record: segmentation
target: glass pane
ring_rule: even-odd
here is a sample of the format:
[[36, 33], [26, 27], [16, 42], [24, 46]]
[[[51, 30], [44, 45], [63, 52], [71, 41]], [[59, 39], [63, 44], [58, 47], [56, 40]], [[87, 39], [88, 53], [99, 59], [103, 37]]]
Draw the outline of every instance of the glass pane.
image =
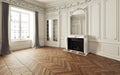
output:
[[47, 41], [49, 41], [49, 20], [47, 20]]
[[53, 20], [53, 41], [57, 41], [58, 39], [58, 20], [56, 19], [57, 20]]
[[30, 38], [30, 34], [28, 33], [30, 33], [29, 28], [30, 30], [29, 21], [29, 14], [22, 13], [21, 16], [21, 39], [29, 39]]
[[20, 34], [18, 33], [20, 33], [19, 30], [20, 32], [19, 24], [20, 26], [19, 22], [20, 20], [20, 16], [19, 12], [11, 11], [11, 38], [12, 40], [16, 40], [20, 39], [19, 36], [20, 38]]
[[49, 22], [48, 31], [49, 29], [48, 33], [49, 31], [49, 40], [52, 40], [52, 28], [53, 30], [52, 20], [47, 21]]

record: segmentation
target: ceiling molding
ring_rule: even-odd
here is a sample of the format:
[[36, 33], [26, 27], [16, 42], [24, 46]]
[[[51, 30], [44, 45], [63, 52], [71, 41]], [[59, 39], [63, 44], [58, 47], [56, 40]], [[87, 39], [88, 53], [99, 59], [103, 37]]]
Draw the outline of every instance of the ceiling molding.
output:
[[42, 2], [40, 2], [36, 0], [23, 0], [29, 3], [31, 3], [43, 8], [45, 8], [46, 4]]
[[39, 10], [43, 9], [41, 10], [45, 9], [47, 11], [53, 11], [66, 8], [74, 7], [79, 5], [83, 5], [88, 3], [92, 1], [95, 1], [93, 0], [62, 0], [48, 3], [42, 3], [36, 0], [0, 0], [1, 1], [9, 3], [15, 5], [23, 7], [25, 7], [35, 10]]
[[70, 1], [67, 3], [59, 3], [59, 6], [56, 2], [55, 4], [57, 5], [50, 5], [46, 7], [46, 12], [56, 11], [62, 9], [74, 7], [83, 5], [81, 6], [85, 6], [89, 4], [93, 1], [95, 0], [79, 0], [77, 1], [72, 2], [72, 0], [70, 3]]
[[41, 7], [35, 4], [29, 3], [23, 0], [0, 0], [1, 2], [5, 2], [15, 6], [17, 6], [31, 10], [36, 11], [44, 11], [44, 8]]
[[60, 7], [69, 5], [73, 4], [71, 5], [76, 5], [76, 3], [81, 3], [89, 1], [87, 0], [62, 0], [60, 1], [59, 1], [51, 3], [46, 4], [46, 8], [55, 7]]

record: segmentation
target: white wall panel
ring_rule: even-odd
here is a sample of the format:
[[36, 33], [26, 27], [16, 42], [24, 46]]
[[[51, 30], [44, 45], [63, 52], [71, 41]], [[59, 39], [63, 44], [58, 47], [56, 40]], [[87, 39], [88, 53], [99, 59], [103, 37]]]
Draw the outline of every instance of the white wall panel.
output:
[[[89, 17], [90, 22], [89, 29], [89, 35], [90, 37], [89, 42], [90, 40], [89, 44], [89, 48], [90, 52], [101, 55], [102, 56], [106, 56], [106, 57], [115, 59], [120, 60], [120, 48], [119, 50], [120, 46], [119, 37], [120, 36], [119, 32], [119, 28], [120, 28], [118, 23], [119, 23], [118, 21], [120, 17], [120, 15], [118, 19], [118, 14], [120, 10], [120, 9], [118, 11], [118, 2], [120, 0], [101, 0], [101, 4], [97, 3], [94, 3], [90, 5], [90, 10], [89, 8], [90, 15], [89, 13], [90, 19]], [[120, 5], [120, 1], [119, 3]], [[120, 6], [119, 7], [120, 8]]]
[[120, 41], [120, 0], [118, 0], [118, 12], [119, 18], [118, 16], [118, 21], [119, 31], [118, 29], [119, 33], [119, 43]]
[[101, 50], [101, 43], [97, 42], [95, 42], [89, 41], [89, 48], [88, 46], [89, 52], [95, 53], [99, 53]]
[[33, 47], [32, 46], [32, 41], [16, 41], [18, 42], [14, 42], [10, 43], [10, 50], [19, 50], [29, 48]]
[[45, 26], [44, 21], [45, 17], [44, 16], [44, 11], [39, 11], [39, 38], [40, 46], [44, 46], [44, 41], [45, 35], [44, 37], [45, 32], [44, 27], [45, 29], [44, 24]]
[[2, 5], [0, 1], [0, 42], [2, 39], [2, 33], [1, 35], [2, 31]]
[[96, 3], [90, 6], [90, 11], [88, 12], [90, 12], [89, 16], [90, 14], [90, 19], [89, 32], [89, 37], [92, 42], [93, 39], [93, 41], [102, 39], [101, 38], [101, 22], [100, 17], [101, 19], [100, 10], [101, 10], [100, 7], [100, 3]]
[[105, 0], [104, 3], [105, 4], [104, 7], [104, 16], [105, 14], [104, 19], [105, 19], [104, 30], [103, 35], [104, 33], [104, 40], [107, 41], [117, 42], [118, 40], [118, 30], [117, 17], [117, 0]]
[[60, 47], [65, 48], [66, 48], [67, 44], [67, 35], [68, 31], [67, 33], [68, 29], [68, 18], [67, 20], [68, 16], [67, 11], [68, 10], [65, 9], [61, 10], [60, 15]]
[[104, 54], [109, 55], [114, 57], [118, 57], [119, 55], [119, 45], [111, 44], [103, 44], [102, 46], [102, 50]]
[[2, 6], [0, 1], [0, 49], [1, 49], [2, 37]]

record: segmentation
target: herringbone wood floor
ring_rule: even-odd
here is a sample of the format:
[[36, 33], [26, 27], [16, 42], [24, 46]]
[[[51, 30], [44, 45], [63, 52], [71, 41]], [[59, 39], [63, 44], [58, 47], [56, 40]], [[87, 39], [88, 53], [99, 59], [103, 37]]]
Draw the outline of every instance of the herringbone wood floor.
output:
[[0, 58], [0, 75], [120, 75], [120, 62], [110, 59], [99, 56], [92, 54], [88, 54], [88, 56], [82, 56], [70, 53], [63, 51], [63, 49], [57, 48], [53, 48], [45, 47], [47, 48], [35, 49], [30, 49], [19, 51], [13, 52], [12, 54], [1, 57]]

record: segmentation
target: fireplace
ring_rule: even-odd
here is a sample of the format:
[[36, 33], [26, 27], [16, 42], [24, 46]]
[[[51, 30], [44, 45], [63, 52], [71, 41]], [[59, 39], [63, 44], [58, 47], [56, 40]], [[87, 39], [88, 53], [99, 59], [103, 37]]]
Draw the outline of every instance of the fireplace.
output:
[[70, 50], [75, 51], [86, 54], [88, 53], [87, 46], [88, 46], [87, 43], [87, 37], [83, 36], [84, 37], [68, 37], [67, 40], [67, 47], [68, 51], [72, 51]]
[[68, 38], [68, 43], [67, 41], [68, 45], [68, 50], [74, 50], [82, 52], [84, 52], [84, 39], [82, 38]]

